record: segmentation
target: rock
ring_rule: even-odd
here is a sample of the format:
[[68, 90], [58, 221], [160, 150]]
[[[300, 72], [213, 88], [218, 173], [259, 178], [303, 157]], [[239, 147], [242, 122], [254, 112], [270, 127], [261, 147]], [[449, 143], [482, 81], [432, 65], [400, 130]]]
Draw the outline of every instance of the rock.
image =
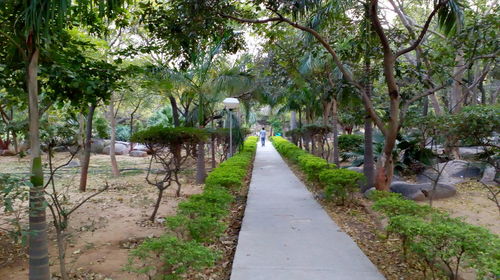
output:
[[[128, 147], [122, 144], [118, 143], [116, 143], [115, 146], [115, 154], [118, 155], [123, 155], [127, 153], [128, 151]], [[105, 146], [102, 152], [104, 154], [110, 154], [110, 146]]]
[[130, 147], [130, 143], [129, 142], [121, 141], [115, 141], [116, 144], [120, 144], [124, 145], [128, 147]]
[[500, 180], [495, 181], [496, 177], [497, 179], [498, 174], [496, 171], [495, 167], [491, 166], [488, 166], [485, 170], [481, 179], [480, 182], [485, 183], [483, 184], [494, 185], [499, 184], [498, 181]]
[[347, 167], [348, 170], [351, 170], [359, 173], [363, 173], [363, 167], [359, 167], [351, 166], [352, 167]]
[[91, 144], [91, 153], [99, 154], [103, 153], [103, 150], [105, 146], [105, 144], [104, 140], [100, 139], [94, 139]]
[[363, 194], [365, 198], [369, 198], [371, 193], [375, 191], [376, 190], [375, 187], [373, 187], [369, 189], [364, 192]]
[[[403, 182], [395, 182], [391, 184], [390, 189], [393, 192], [402, 194], [406, 198], [414, 200], [421, 201], [425, 200], [429, 198], [433, 191], [433, 183], [414, 184]], [[435, 191], [433, 195], [433, 199], [439, 199], [451, 197], [456, 194], [456, 190], [454, 186], [448, 184], [438, 183], [436, 187]]]
[[147, 152], [138, 150], [134, 150], [130, 152], [129, 155], [133, 157], [146, 157], [148, 156]]
[[74, 159], [70, 161], [66, 167], [72, 167], [70, 168], [76, 167], [80, 167], [80, 163], [78, 159]]
[[476, 155], [484, 152], [484, 147], [478, 146], [474, 147], [459, 147], [459, 152], [462, 157], [467, 158], [472, 157]]
[[[442, 163], [437, 166], [438, 170], [442, 170], [439, 180], [440, 183], [450, 184], [452, 185], [457, 184], [463, 182], [468, 178], [475, 178], [479, 179], [481, 176], [481, 168], [469, 162], [462, 160], [454, 160]], [[417, 176], [417, 183], [431, 183], [437, 178], [438, 174], [437, 170], [431, 169], [427, 169], [421, 174]]]
[[147, 152], [149, 150], [145, 145], [141, 144], [134, 144], [133, 146], [133, 150], [145, 151]]

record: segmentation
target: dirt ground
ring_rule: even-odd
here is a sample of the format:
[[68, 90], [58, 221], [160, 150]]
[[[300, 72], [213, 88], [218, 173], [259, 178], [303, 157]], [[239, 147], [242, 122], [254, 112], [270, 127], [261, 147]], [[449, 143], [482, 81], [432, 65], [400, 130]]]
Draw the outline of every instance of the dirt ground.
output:
[[[186, 164], [190, 167], [181, 175], [182, 187], [181, 197], [175, 197], [175, 188], [167, 189], [157, 215], [156, 223], [152, 223], [147, 220], [152, 211], [156, 196], [156, 188], [147, 184], [145, 180], [148, 158], [136, 158], [126, 155], [117, 157], [120, 169], [127, 169], [117, 178], [112, 178], [109, 155], [92, 155], [88, 181], [87, 193], [83, 194], [78, 191], [79, 181], [79, 167], [63, 168], [59, 173], [56, 186], [58, 190], [65, 192], [71, 204], [81, 200], [105, 185], [107, 180], [111, 188], [88, 201], [71, 216], [68, 233], [68, 244], [66, 252], [66, 260], [67, 268], [74, 279], [142, 279], [123, 271], [123, 266], [127, 263], [129, 250], [137, 245], [144, 238], [158, 236], [164, 232], [163, 225], [163, 217], [175, 214], [178, 203], [190, 195], [201, 192], [201, 186], [196, 186], [190, 178], [194, 178], [195, 164]], [[26, 252], [21, 251], [21, 256], [9, 259], [5, 256], [0, 256], [0, 275], [0, 279], [23, 280], [28, 276]], [[16, 173], [22, 176], [29, 170], [29, 158], [20, 159], [16, 157], [0, 157], [0, 173]], [[55, 235], [52, 225], [49, 223], [50, 255], [51, 273], [57, 277], [59, 273]], [[0, 243], [6, 252], [14, 254], [19, 253], [19, 247], [13, 247], [7, 243], [7, 236], [0, 231]], [[67, 161], [69, 154], [59, 153], [56, 157], [57, 165]], [[0, 224], [10, 217], [2, 213], [0, 217]], [[50, 222], [51, 217], [48, 211], [47, 216]], [[10, 246], [8, 251], [5, 246]]]
[[[457, 185], [457, 195], [450, 198], [437, 200], [433, 201], [433, 206], [447, 211], [454, 217], [462, 217], [467, 222], [474, 225], [485, 227], [495, 234], [500, 235], [500, 214], [498, 208], [494, 202], [488, 199], [488, 192], [482, 185], [476, 181], [469, 181]], [[421, 202], [422, 203], [427, 204], [430, 202]]]

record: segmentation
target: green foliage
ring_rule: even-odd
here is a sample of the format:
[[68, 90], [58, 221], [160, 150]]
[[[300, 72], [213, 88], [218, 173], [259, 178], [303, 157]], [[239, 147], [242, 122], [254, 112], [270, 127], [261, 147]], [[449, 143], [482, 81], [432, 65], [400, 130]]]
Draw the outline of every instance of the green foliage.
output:
[[[165, 279], [170, 280], [181, 279], [182, 274], [192, 269], [199, 270], [214, 265], [217, 255], [203, 244], [208, 246], [219, 238], [228, 226], [222, 221], [229, 213], [229, 209], [234, 197], [230, 190], [237, 186], [242, 186], [251, 164], [256, 149], [257, 137], [248, 137], [239, 153], [222, 163], [208, 175], [203, 193], [190, 196], [186, 201], [179, 203], [177, 215], [166, 218], [166, 226], [171, 233], [175, 233], [177, 238], [167, 234], [161, 237], [147, 240], [136, 249], [131, 252], [129, 262], [126, 269], [132, 272], [148, 275], [152, 279]], [[157, 135], [153, 135], [145, 139], [156, 139]], [[161, 131], [166, 130], [161, 127]]]
[[468, 224], [457, 218], [452, 218], [447, 214], [426, 205], [420, 205], [413, 201], [403, 199], [399, 194], [383, 194], [376, 191], [371, 195], [375, 201], [373, 208], [385, 214], [389, 219], [388, 232], [398, 235], [402, 241], [402, 245], [405, 251], [416, 256], [423, 266], [435, 270], [440, 262], [444, 263], [455, 276], [459, 266], [471, 267], [475, 269], [479, 279], [496, 279], [500, 273], [500, 246], [500, 238], [486, 229]]
[[118, 125], [116, 128], [116, 140], [121, 141], [129, 141], [131, 136], [130, 133], [130, 127], [127, 125]]
[[[3, 213], [10, 214], [14, 217], [7, 220], [12, 227], [13, 228], [6, 231], [16, 242], [21, 241], [21, 237], [25, 236], [26, 232], [21, 223], [20, 214], [24, 212], [23, 208], [18, 206], [28, 201], [30, 183], [19, 178], [6, 174], [0, 174], [0, 204], [3, 209]], [[0, 229], [1, 232], [4, 229]]]
[[102, 117], [98, 117], [93, 120], [93, 128], [96, 132], [98, 138], [104, 139], [108, 139], [110, 138], [109, 131], [109, 124], [107, 120], [104, 118]]
[[159, 110], [155, 111], [153, 115], [147, 120], [147, 125], [150, 126], [155, 126], [172, 127], [174, 126], [173, 121], [173, 114], [172, 109], [170, 105], [167, 105]]
[[345, 152], [349, 151], [358, 150], [362, 148], [364, 142], [364, 138], [363, 135], [349, 134], [343, 134], [338, 137], [338, 141], [339, 149], [341, 152]]
[[330, 168], [330, 166], [326, 160], [322, 158], [317, 157], [310, 154], [306, 154], [298, 157], [298, 163], [301, 169], [307, 176], [309, 180], [316, 182], [319, 180], [319, 175], [321, 171], [325, 169]]
[[308, 153], [292, 143], [281, 137], [277, 136], [270, 138], [273, 142], [273, 144], [279, 153], [293, 162], [297, 164], [300, 156], [307, 155]]
[[345, 169], [327, 169], [322, 171], [319, 175], [319, 180], [322, 185], [325, 186], [325, 194], [327, 199], [335, 198], [339, 202], [343, 205], [348, 198], [352, 199], [355, 192], [359, 191], [360, 184], [366, 179], [363, 174], [351, 170]]
[[328, 163], [325, 159], [318, 157], [312, 155], [301, 149], [292, 143], [283, 138], [279, 136], [271, 137], [273, 144], [279, 153], [294, 163], [298, 164], [301, 170], [307, 175], [308, 179], [314, 182], [318, 182], [319, 178], [318, 177], [321, 171], [328, 169], [335, 168], [335, 165]]
[[131, 251], [128, 264], [126, 268], [128, 271], [148, 275], [152, 279], [173, 280], [182, 279], [182, 275], [189, 270], [201, 270], [206, 267], [213, 265], [218, 257], [216, 253], [195, 241], [182, 241], [175, 237], [168, 235], [160, 236], [162, 237], [149, 239], [144, 242], [135, 249]]
[[154, 127], [149, 127], [144, 130], [134, 133], [131, 138], [131, 141], [137, 143], [142, 143], [152, 145], [158, 144], [168, 146], [172, 146], [186, 144], [190, 143], [195, 144], [206, 139], [207, 136], [205, 130], [189, 127], [179, 127], [175, 128], [159, 126], [152, 126]]

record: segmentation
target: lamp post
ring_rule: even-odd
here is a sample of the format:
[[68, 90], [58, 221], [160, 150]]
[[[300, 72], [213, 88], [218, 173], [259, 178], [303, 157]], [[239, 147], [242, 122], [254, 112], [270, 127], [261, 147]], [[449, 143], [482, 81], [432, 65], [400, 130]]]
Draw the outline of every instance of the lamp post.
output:
[[239, 103], [238, 99], [234, 98], [225, 98], [223, 102], [224, 106], [225, 104], [226, 109], [228, 109], [230, 113], [229, 112], [230, 124], [230, 149], [228, 157], [232, 157], [233, 153], [233, 148], [232, 125], [232, 113], [233, 109], [238, 109], [239, 105]]

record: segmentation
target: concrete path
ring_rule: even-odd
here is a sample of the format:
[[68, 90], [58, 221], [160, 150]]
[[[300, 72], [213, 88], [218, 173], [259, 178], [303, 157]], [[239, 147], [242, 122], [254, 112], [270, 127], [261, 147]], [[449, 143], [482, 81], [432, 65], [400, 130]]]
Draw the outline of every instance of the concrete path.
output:
[[374, 280], [385, 279], [371, 262], [356, 245], [354, 241], [335, 224], [302, 183], [288, 167], [271, 143], [267, 142], [265, 147], [258, 147], [249, 192], [248, 200], [232, 269], [231, 280]]

